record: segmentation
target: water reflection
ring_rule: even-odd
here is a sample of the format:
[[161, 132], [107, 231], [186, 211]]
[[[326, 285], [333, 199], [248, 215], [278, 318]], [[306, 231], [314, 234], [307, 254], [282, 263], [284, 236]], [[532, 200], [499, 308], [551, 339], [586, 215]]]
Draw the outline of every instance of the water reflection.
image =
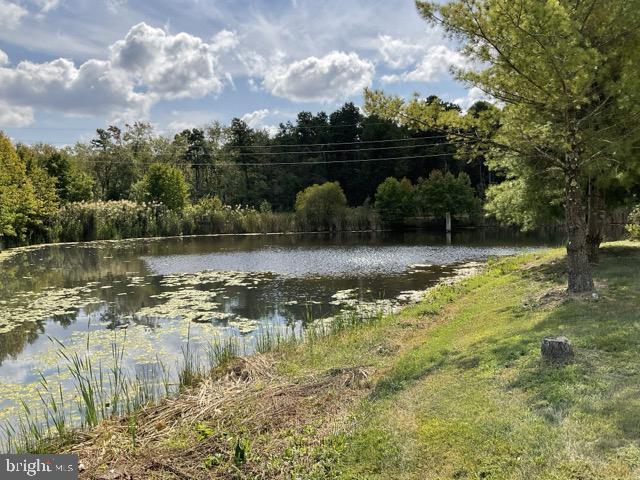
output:
[[[116, 336], [127, 341], [126, 360], [132, 368], [143, 369], [159, 355], [175, 363], [188, 334], [195, 344], [203, 344], [214, 335], [249, 334], [260, 323], [296, 325], [310, 317], [319, 318], [330, 316], [353, 302], [370, 302], [397, 297], [415, 290], [423, 290], [451, 273], [455, 263], [484, 259], [488, 256], [510, 254], [529, 247], [558, 244], [556, 239], [517, 235], [497, 230], [470, 231], [454, 233], [452, 245], [448, 246], [444, 235], [431, 235], [426, 233], [325, 235], [292, 235], [178, 238], [49, 246], [17, 254], [3, 263], [0, 273], [0, 396], [0, 407], [7, 407], [20, 395], [31, 393], [40, 373], [57, 374], [56, 346], [48, 337], [55, 338], [70, 348], [83, 348], [88, 341], [93, 354], [107, 362], [111, 343]], [[336, 298], [337, 292], [352, 292], [342, 300]]]

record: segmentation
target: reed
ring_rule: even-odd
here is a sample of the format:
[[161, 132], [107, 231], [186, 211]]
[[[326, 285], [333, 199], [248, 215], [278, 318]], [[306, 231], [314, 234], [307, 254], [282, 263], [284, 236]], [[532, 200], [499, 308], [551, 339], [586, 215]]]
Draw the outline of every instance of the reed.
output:
[[244, 350], [243, 346], [238, 338], [234, 337], [224, 337], [222, 338], [217, 338], [213, 341], [209, 342], [207, 349], [207, 356], [209, 371], [211, 371], [216, 368], [222, 368], [228, 365], [229, 363], [243, 354]]
[[133, 375], [125, 365], [126, 330], [121, 339], [115, 331], [111, 347], [110, 367], [92, 360], [88, 333], [85, 352], [70, 352], [58, 339], [49, 339], [58, 345], [58, 356], [70, 374], [77, 399], [75, 403], [66, 402], [62, 384], [52, 385], [42, 373], [38, 392], [40, 404], [38, 409], [22, 401], [22, 413], [12, 422], [6, 422], [0, 429], [0, 448], [5, 452], [50, 453], [58, 451], [80, 431], [93, 428], [106, 419], [127, 415], [131, 421], [127, 427], [133, 448], [137, 446], [137, 430], [136, 413], [146, 406], [156, 404], [168, 397], [175, 395], [200, 383], [213, 369], [225, 367], [238, 357], [252, 353], [282, 352], [300, 346], [313, 348], [314, 343], [328, 339], [345, 331], [376, 322], [384, 317], [383, 311], [371, 316], [370, 311], [363, 315], [356, 311], [344, 312], [328, 319], [314, 319], [309, 308], [306, 321], [301, 323], [297, 332], [295, 326], [279, 325], [265, 325], [251, 338], [251, 344], [243, 337], [223, 337], [212, 340], [206, 348], [206, 369], [202, 366], [197, 350], [191, 342], [190, 327], [175, 377], [159, 358], [149, 369], [145, 368]]
[[[316, 231], [319, 227], [292, 212], [273, 212], [268, 209], [256, 209], [252, 207], [239, 205], [234, 206], [224, 205], [217, 197], [203, 199], [196, 203], [188, 205], [181, 211], [171, 210], [159, 203], [139, 203], [128, 200], [83, 202], [75, 202], [66, 204], [52, 214], [46, 223], [43, 239], [49, 242], [65, 242], [189, 235], [217, 234], [277, 233]], [[330, 220], [333, 230], [341, 231], [379, 230], [381, 226], [377, 214], [368, 205], [354, 208], [345, 208], [340, 216]]]

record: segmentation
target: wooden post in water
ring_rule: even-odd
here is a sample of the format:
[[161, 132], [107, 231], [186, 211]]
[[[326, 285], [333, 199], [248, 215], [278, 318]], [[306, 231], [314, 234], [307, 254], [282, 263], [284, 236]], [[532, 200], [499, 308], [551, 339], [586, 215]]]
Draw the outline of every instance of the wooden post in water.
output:
[[446, 241], [447, 245], [451, 245], [452, 241], [452, 233], [451, 235], [452, 229], [452, 221], [450, 212], [446, 212], [446, 217], [445, 215], [446, 221]]

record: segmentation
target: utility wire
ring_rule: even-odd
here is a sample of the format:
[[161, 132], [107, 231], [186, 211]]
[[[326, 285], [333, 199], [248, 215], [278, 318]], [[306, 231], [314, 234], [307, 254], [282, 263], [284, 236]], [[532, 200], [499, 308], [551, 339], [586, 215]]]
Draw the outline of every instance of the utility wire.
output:
[[[410, 156], [391, 157], [368, 159], [323, 160], [314, 160], [306, 162], [281, 162], [259, 163], [237, 163], [231, 162], [209, 163], [189, 163], [183, 165], [185, 166], [202, 166], [209, 167], [232, 166], [260, 166], [264, 167], [289, 165], [288, 166], [325, 164], [350, 163], [364, 163], [386, 161], [418, 159], [432, 158], [446, 156], [450, 156], [452, 153], [440, 153], [436, 154], [430, 154]], [[115, 164], [129, 164], [133, 165], [133, 163], [118, 160], [114, 161], [92, 160], [81, 160], [80, 163]], [[136, 165], [151, 165], [156, 162], [137, 162]]]
[[233, 152], [233, 155], [238, 156], [247, 156], [278, 155], [282, 156], [287, 155], [323, 154], [342, 153], [354, 152], [375, 151], [408, 148], [431, 147], [447, 145], [459, 145], [465, 143], [472, 143], [468, 141], [465, 142], [461, 141], [455, 142], [447, 142], [426, 144], [412, 145], [389, 146], [385, 147], [376, 147], [343, 149], [331, 150], [313, 150], [297, 151], [275, 152]]
[[[410, 138], [390, 139], [368, 140], [364, 140], [345, 142], [306, 143], [294, 144], [282, 144], [260, 145], [249, 145], [243, 146], [223, 144], [221, 148], [244, 149], [267, 148], [273, 149], [277, 148], [292, 147], [304, 148], [305, 147], [319, 147], [330, 146], [353, 145], [387, 143], [406, 142], [411, 142], [435, 139], [442, 139], [449, 138], [449, 135], [435, 135], [433, 136], [416, 137]], [[41, 142], [52, 145], [71, 145], [67, 142]], [[285, 153], [293, 153], [291, 152], [282, 152]], [[34, 139], [26, 139], [30, 141]]]
[[287, 144], [255, 145], [239, 146], [233, 145], [223, 145], [227, 148], [268, 148], [291, 147], [323, 146], [349, 145], [366, 144], [372, 143], [401, 142], [419, 141], [440, 138], [448, 138], [448, 135], [439, 135], [435, 136], [430, 136], [409, 138], [393, 139], [367, 140], [363, 140], [347, 142], [337, 142], [315, 143]]

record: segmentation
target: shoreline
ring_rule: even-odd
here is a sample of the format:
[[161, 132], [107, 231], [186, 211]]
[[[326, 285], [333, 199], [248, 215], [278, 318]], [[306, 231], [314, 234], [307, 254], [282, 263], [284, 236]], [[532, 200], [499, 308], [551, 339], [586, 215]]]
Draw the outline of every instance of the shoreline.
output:
[[[472, 477], [487, 469], [487, 462], [500, 466], [496, 478], [565, 477], [569, 472], [600, 478], [636, 479], [640, 467], [633, 459], [636, 434], [620, 434], [617, 415], [627, 414], [614, 408], [620, 385], [608, 372], [616, 364], [619, 369], [640, 341], [640, 334], [626, 323], [640, 290], [633, 262], [640, 259], [640, 242], [618, 242], [606, 245], [598, 272], [600, 299], [567, 297], [562, 287], [564, 255], [558, 248], [491, 261], [484, 271], [455, 285], [441, 285], [431, 290], [421, 302], [372, 323], [346, 329], [302, 346], [287, 346], [267, 354], [233, 361], [197, 386], [155, 407], [148, 407], [132, 417], [112, 419], [58, 451], [79, 454], [83, 468], [81, 479], [97, 479], [104, 475], [155, 478], [320, 478], [459, 478], [461, 469]], [[569, 337], [577, 349], [575, 360], [566, 366], [544, 365], [538, 360], [540, 338], [558, 330]], [[608, 351], [592, 341], [605, 341], [598, 332], [602, 314], [610, 319], [609, 333], [628, 339], [621, 349]], [[593, 435], [612, 443], [599, 453], [576, 440]], [[624, 391], [640, 392], [640, 376], [625, 376]], [[539, 395], [552, 407], [564, 409], [561, 417], [551, 421]], [[572, 444], [581, 461], [574, 461], [566, 448]], [[613, 284], [636, 285], [622, 294]], [[599, 398], [606, 403], [604, 410], [589, 406]], [[603, 391], [596, 397], [584, 396], [585, 391]]]

